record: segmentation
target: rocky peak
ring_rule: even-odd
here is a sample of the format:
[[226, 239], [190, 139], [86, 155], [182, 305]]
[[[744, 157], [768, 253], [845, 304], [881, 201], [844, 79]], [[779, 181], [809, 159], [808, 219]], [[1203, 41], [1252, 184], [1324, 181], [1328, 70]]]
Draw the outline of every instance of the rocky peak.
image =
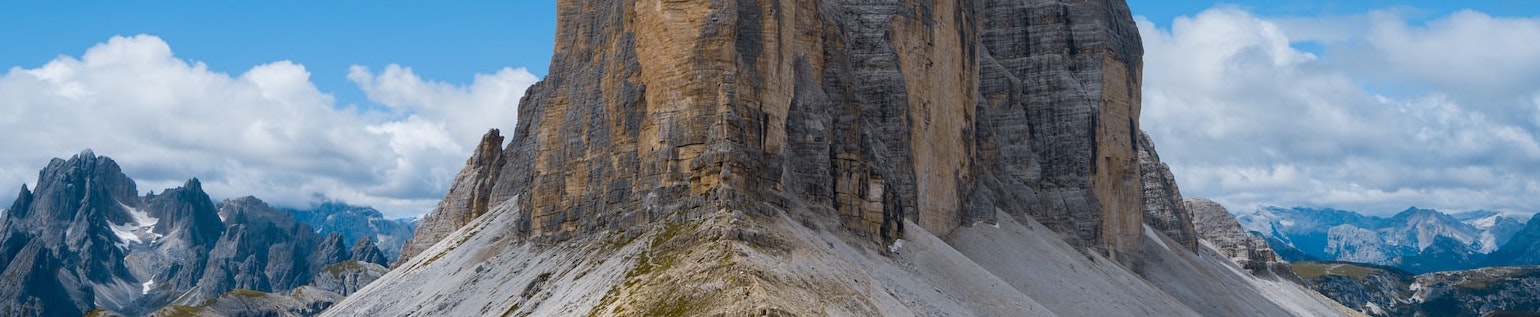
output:
[[311, 259], [312, 263], [319, 263], [323, 264], [340, 262], [349, 258], [349, 252], [347, 247], [342, 240], [342, 236], [338, 233], [332, 233], [325, 236], [324, 240], [321, 241]]
[[389, 261], [385, 255], [377, 246], [372, 239], [365, 237], [357, 240], [350, 249], [350, 253], [347, 258], [353, 260], [369, 263], [377, 264], [383, 266], [388, 265]]
[[26, 211], [31, 204], [33, 199], [32, 194], [27, 185], [23, 183], [16, 199], [1, 217], [10, 218], [18, 218], [26, 216]]
[[409, 258], [426, 249], [489, 209], [493, 188], [498, 182], [504, 163], [504, 154], [499, 148], [504, 140], [498, 129], [492, 129], [484, 135], [472, 156], [467, 160], [466, 165], [457, 175], [448, 193], [438, 206], [419, 223], [413, 237], [402, 244], [400, 258], [404, 259]]
[[154, 232], [168, 236], [177, 236], [175, 240], [205, 248], [212, 245], [223, 233], [225, 227], [211, 198], [204, 192], [198, 179], [194, 178], [184, 183], [182, 187], [166, 189], [161, 194], [147, 196], [145, 210], [153, 217], [159, 219], [154, 228]]
[[1185, 198], [1184, 203], [1193, 214], [1193, 226], [1203, 241], [1210, 243], [1222, 254], [1254, 274], [1292, 277], [1293, 275], [1288, 263], [1279, 257], [1265, 239], [1253, 235], [1245, 231], [1237, 220], [1221, 205], [1211, 200], [1200, 198]]

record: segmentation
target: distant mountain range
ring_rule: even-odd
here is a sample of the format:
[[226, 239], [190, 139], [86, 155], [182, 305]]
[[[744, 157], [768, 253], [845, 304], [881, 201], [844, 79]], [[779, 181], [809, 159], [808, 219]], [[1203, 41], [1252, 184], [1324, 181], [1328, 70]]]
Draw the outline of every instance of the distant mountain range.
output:
[[294, 215], [296, 219], [316, 229], [319, 234], [339, 233], [345, 241], [357, 241], [364, 238], [372, 239], [388, 259], [394, 261], [400, 257], [402, 244], [411, 238], [419, 222], [417, 218], [395, 219], [386, 219], [381, 212], [371, 207], [350, 205], [340, 201], [327, 201], [314, 205], [309, 209], [279, 208]]
[[[1454, 214], [1448, 214], [1429, 209], [1410, 208], [1388, 218], [1362, 215], [1351, 210], [1266, 207], [1249, 214], [1238, 215], [1238, 219], [1246, 229], [1267, 239], [1283, 258], [1290, 261], [1320, 260], [1352, 262], [1388, 266], [1414, 273], [1459, 270], [1486, 266], [1516, 264], [1515, 260], [1535, 258], [1521, 254], [1531, 249], [1499, 251], [1524, 229], [1529, 215], [1488, 211], [1477, 211]], [[1522, 241], [1540, 240], [1532, 234], [1523, 236]], [[1488, 254], [1502, 254], [1489, 259]]]
[[1291, 264], [1295, 273], [1314, 289], [1344, 305], [1357, 309], [1371, 316], [1502, 316], [1498, 312], [1540, 312], [1540, 266], [1517, 266], [1491, 267], [1457, 271], [1414, 274], [1391, 267], [1343, 262], [1324, 262], [1304, 261]]
[[[34, 189], [23, 186], [16, 200], [0, 218], [0, 286], [0, 316], [158, 315], [163, 313], [230, 310], [242, 314], [273, 315], [312, 315], [383, 274], [404, 239], [410, 236], [416, 222], [384, 220], [372, 209], [329, 202], [307, 211], [281, 211], [251, 196], [215, 202], [204, 192], [198, 179], [191, 179], [182, 186], [144, 195], [112, 159], [86, 151], [67, 159], [55, 159], [41, 171]], [[390, 243], [386, 253], [377, 247], [376, 241]]]
[[1527, 215], [1489, 211], [1478, 211], [1448, 214], [1428, 209], [1410, 208], [1387, 218], [1362, 215], [1356, 212], [1327, 208], [1323, 209], [1266, 207], [1237, 217], [1248, 231], [1267, 240], [1279, 256], [1291, 262], [1292, 271], [1311, 288], [1349, 307], [1372, 316], [1481, 316], [1485, 314], [1540, 310], [1540, 267], [1540, 230], [1540, 220]]

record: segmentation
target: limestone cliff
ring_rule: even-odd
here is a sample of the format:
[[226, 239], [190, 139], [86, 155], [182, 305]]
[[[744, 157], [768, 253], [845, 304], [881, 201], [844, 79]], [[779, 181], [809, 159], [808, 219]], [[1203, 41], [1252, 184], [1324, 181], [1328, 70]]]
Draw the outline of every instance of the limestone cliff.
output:
[[[1152, 142], [1147, 134], [1141, 133], [1139, 140], [1139, 159], [1143, 184], [1144, 210], [1144, 219], [1145, 223], [1181, 244], [1190, 251], [1198, 251], [1200, 234], [1195, 227], [1193, 213], [1189, 208], [1178, 188], [1175, 177], [1167, 165], [1161, 162]], [[1232, 218], [1229, 222], [1235, 222]]]
[[436, 208], [420, 222], [412, 239], [404, 242], [401, 248], [401, 259], [408, 259], [432, 245], [486, 211], [492, 185], [496, 180], [503, 163], [502, 154], [498, 149], [502, 144], [503, 139], [498, 130], [494, 129], [485, 134], [472, 156], [467, 161], [466, 166], [457, 176], [449, 192]]
[[329, 316], [555, 315], [720, 316], [891, 316], [904, 315], [1017, 316], [1252, 316], [1337, 315], [1339, 308], [1291, 282], [1249, 276], [1221, 257], [1195, 254], [1191, 222], [1147, 230], [1146, 211], [1172, 224], [1187, 216], [1172, 179], [1138, 129], [1141, 44], [1126, 3], [1118, 0], [624, 0], [559, 0], [555, 51], [549, 77], [532, 87], [520, 103], [518, 122], [502, 152], [489, 151], [485, 139], [436, 211], [423, 222], [409, 250], [416, 255], [323, 314]]
[[533, 87], [521, 102], [518, 126], [502, 154], [478, 150], [442, 205], [425, 221], [405, 253], [416, 253], [491, 206], [510, 200], [527, 213], [517, 232], [538, 241], [562, 241], [577, 235], [608, 230], [618, 231], [729, 209], [764, 213], [805, 205], [817, 217], [836, 217], [853, 232], [885, 244], [899, 236], [906, 219], [943, 236], [960, 225], [996, 219], [998, 213], [1029, 216], [1085, 245], [1117, 253], [1137, 245], [1145, 202], [1137, 145], [1141, 45], [1127, 5], [1121, 1], [916, 1], [912, 0], [770, 1], [568, 1], [559, 1], [557, 44], [549, 77]]
[[1281, 259], [1265, 240], [1246, 232], [1235, 218], [1220, 204], [1203, 198], [1187, 198], [1184, 202], [1194, 215], [1194, 225], [1202, 239], [1212, 243], [1219, 252], [1233, 261], [1256, 274], [1268, 274], [1289, 277], [1294, 275], [1289, 267], [1289, 263]]

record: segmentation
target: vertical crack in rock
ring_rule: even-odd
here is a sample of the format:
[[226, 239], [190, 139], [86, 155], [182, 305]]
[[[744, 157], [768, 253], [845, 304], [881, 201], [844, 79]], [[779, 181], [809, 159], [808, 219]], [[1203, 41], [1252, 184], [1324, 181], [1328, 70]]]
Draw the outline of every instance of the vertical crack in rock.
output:
[[[420, 251], [493, 205], [511, 202], [521, 211], [518, 234], [539, 241], [561, 241], [583, 234], [685, 220], [728, 209], [766, 216], [797, 205], [819, 217], [837, 218], [848, 230], [882, 244], [897, 238], [905, 219], [941, 236], [960, 226], [995, 221], [1000, 213], [1034, 218], [1078, 244], [1118, 254], [1137, 245], [1147, 201], [1137, 140], [1142, 47], [1126, 3], [1119, 1], [952, 1], [884, 0], [777, 1], [722, 0], [700, 1], [564, 1], [558, 1], [558, 30], [550, 74], [521, 100], [519, 121], [507, 147], [497, 154], [479, 150], [446, 199], [424, 225], [410, 250]], [[500, 162], [496, 168], [475, 163], [487, 157]]]

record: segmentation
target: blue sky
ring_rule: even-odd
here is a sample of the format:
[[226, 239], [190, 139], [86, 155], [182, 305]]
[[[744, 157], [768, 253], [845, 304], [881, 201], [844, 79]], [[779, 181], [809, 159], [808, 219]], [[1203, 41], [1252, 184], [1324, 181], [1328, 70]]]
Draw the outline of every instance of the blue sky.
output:
[[238, 73], [256, 65], [286, 60], [307, 66], [316, 85], [324, 91], [335, 94], [342, 103], [369, 104], [363, 93], [347, 80], [346, 75], [352, 64], [380, 68], [392, 63], [411, 66], [422, 77], [464, 85], [474, 74], [494, 71], [502, 67], [522, 67], [539, 76], [545, 75], [551, 53], [555, 19], [555, 1], [463, 1], [447, 2], [386, 0], [382, 1], [211, 1], [89, 1], [87, 6], [75, 1], [30, 1], [0, 0], [0, 42], [13, 49], [0, 49], [0, 67], [37, 67], [60, 55], [75, 55], [115, 35], [151, 34], [169, 42], [179, 57], [205, 62], [214, 71]]
[[[302, 206], [318, 195], [379, 207], [393, 217], [424, 214], [437, 202], [481, 134], [488, 128], [511, 129], [519, 96], [548, 68], [554, 32], [555, 1], [301, 1], [231, 2], [185, 1], [0, 1], [0, 124], [12, 131], [0, 140], [0, 200], [9, 201], [17, 184], [35, 182], [36, 173], [51, 157], [66, 157], [86, 147], [118, 159], [146, 192], [176, 185], [198, 176], [216, 198], [252, 194], [280, 205]], [[1540, 2], [1529, 0], [1451, 1], [1164, 1], [1130, 0], [1146, 43], [1144, 123], [1187, 196], [1209, 197], [1241, 212], [1262, 205], [1330, 206], [1384, 214], [1413, 205], [1450, 210], [1491, 209], [1526, 212], [1539, 210], [1540, 170], [1540, 32]]]

